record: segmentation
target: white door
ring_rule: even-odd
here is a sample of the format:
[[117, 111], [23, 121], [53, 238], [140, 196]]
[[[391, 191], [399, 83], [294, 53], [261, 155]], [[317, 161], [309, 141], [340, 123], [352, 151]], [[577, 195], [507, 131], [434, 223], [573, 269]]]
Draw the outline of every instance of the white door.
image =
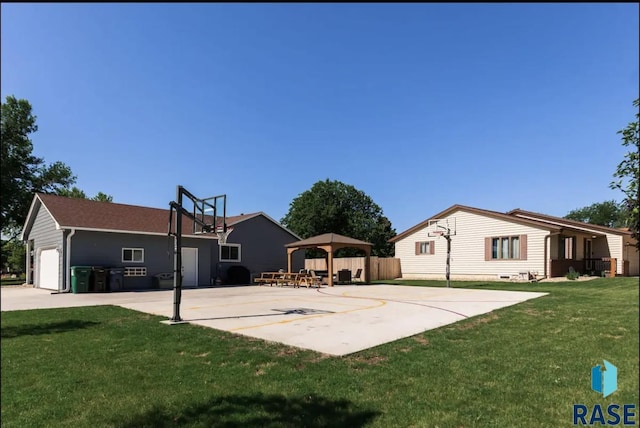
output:
[[182, 271], [183, 279], [182, 286], [198, 286], [198, 248], [186, 248], [182, 247]]
[[59, 290], [59, 271], [60, 259], [58, 249], [50, 249], [48, 250], [44, 250], [40, 252], [38, 287], [53, 290]]

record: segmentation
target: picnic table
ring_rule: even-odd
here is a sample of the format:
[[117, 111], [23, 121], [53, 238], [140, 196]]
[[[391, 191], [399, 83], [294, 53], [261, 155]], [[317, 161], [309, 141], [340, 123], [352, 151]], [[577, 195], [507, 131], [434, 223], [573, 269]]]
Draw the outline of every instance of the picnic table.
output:
[[259, 285], [264, 285], [268, 284], [271, 286], [275, 285], [280, 286], [287, 286], [292, 285], [298, 288], [304, 284], [307, 288], [314, 285], [320, 286], [320, 277], [315, 276], [302, 272], [298, 273], [284, 272], [262, 272], [260, 277], [254, 279], [255, 283]]

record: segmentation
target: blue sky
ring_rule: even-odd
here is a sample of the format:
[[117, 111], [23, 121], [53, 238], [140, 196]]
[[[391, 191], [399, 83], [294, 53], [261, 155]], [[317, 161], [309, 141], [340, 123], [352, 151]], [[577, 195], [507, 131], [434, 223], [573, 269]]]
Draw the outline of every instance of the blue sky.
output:
[[635, 118], [632, 102], [639, 93], [639, 5], [635, 4], [173, 4], [1, 4], [1, 95], [27, 99], [32, 104], [39, 128], [32, 136], [35, 154], [49, 162], [64, 161], [78, 177], [77, 186], [91, 196], [101, 191], [113, 196], [115, 202], [167, 208], [179, 183], [201, 198], [227, 193], [229, 214], [263, 211], [277, 220], [286, 214], [292, 200], [321, 179], [341, 180], [369, 194], [400, 232], [456, 203], [504, 212], [517, 207], [561, 217], [576, 208], [623, 196], [607, 187], [625, 151], [617, 132]]

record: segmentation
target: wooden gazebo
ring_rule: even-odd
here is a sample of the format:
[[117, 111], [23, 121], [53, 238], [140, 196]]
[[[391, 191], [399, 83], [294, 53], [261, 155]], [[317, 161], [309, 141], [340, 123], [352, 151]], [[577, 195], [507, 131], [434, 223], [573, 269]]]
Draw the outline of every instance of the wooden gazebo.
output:
[[316, 248], [326, 251], [327, 255], [328, 285], [333, 287], [333, 255], [335, 251], [341, 248], [353, 248], [362, 249], [366, 255], [365, 260], [364, 277], [365, 283], [370, 283], [370, 257], [373, 244], [363, 241], [333, 233], [327, 233], [284, 245], [287, 249], [288, 267], [288, 272], [291, 272], [292, 264], [292, 254], [296, 251], [303, 249]]

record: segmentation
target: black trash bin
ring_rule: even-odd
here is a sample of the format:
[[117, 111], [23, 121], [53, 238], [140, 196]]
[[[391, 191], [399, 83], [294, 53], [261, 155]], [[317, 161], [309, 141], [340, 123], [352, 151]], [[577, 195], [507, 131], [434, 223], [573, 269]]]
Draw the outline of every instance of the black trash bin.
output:
[[109, 269], [109, 291], [113, 292], [114, 291], [120, 291], [124, 289], [124, 268], [120, 267], [113, 267]]
[[108, 270], [101, 266], [94, 266], [92, 269], [92, 285], [93, 283], [92, 291], [97, 292], [107, 292], [107, 280]]

